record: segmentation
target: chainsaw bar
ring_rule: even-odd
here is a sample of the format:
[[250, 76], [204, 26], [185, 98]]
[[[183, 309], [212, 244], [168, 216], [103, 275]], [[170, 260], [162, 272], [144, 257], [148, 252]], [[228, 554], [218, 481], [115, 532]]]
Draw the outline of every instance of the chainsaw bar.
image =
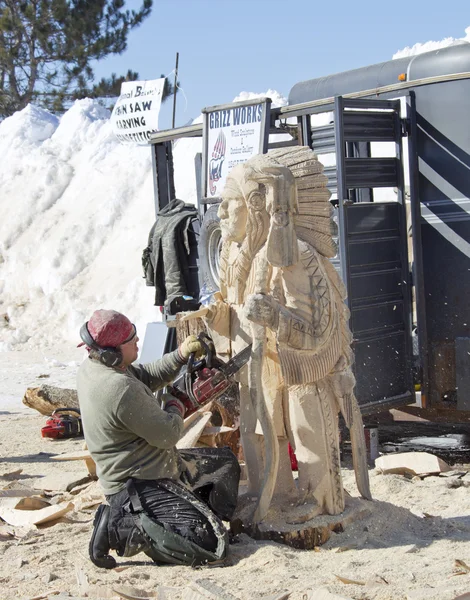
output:
[[227, 378], [233, 375], [241, 369], [247, 363], [251, 356], [252, 344], [247, 346], [247, 347], [237, 354], [225, 364], [219, 368]]

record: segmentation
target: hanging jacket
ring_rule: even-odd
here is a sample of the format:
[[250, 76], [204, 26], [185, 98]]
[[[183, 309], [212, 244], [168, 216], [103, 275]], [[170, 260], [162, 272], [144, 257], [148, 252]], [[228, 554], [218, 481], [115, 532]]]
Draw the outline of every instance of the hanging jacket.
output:
[[188, 232], [192, 221], [199, 216], [196, 207], [180, 200], [174, 199], [157, 214], [157, 219], [149, 234], [148, 246], [143, 250], [142, 263], [147, 286], [155, 286], [155, 305], [162, 306], [168, 301], [175, 297], [182, 296], [192, 296], [195, 292], [191, 287], [189, 272], [189, 264], [191, 247]]

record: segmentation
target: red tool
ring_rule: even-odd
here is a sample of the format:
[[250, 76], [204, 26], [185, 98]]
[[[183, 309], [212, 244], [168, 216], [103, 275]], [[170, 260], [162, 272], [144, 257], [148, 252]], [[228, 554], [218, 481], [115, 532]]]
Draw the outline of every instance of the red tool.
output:
[[[47, 419], [46, 424], [41, 430], [41, 437], [59, 439], [83, 436], [83, 431], [79, 408], [60, 408], [53, 411], [52, 416]], [[65, 412], [75, 412], [78, 416], [67, 414], [61, 414]]]
[[181, 400], [185, 406], [187, 416], [205, 404], [219, 397], [232, 383], [232, 376], [247, 363], [251, 355], [251, 344], [226, 363], [215, 356], [215, 348], [212, 340], [202, 331], [198, 337], [204, 347], [206, 354], [202, 360], [196, 361], [193, 353], [190, 357], [185, 371], [168, 389], [169, 393]]

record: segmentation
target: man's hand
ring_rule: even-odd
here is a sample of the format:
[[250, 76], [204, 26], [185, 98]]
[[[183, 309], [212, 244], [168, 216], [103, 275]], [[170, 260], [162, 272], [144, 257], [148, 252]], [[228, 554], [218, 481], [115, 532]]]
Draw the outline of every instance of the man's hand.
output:
[[182, 401], [171, 394], [163, 394], [162, 399], [162, 407], [165, 412], [172, 414], [178, 414], [184, 419], [187, 411], [185, 406]]
[[190, 335], [185, 339], [179, 347], [178, 350], [181, 359], [187, 362], [189, 358], [190, 354], [194, 353], [196, 358], [201, 358], [204, 354], [204, 347], [199, 339], [194, 335]]
[[266, 326], [273, 330], [277, 329], [279, 321], [279, 307], [276, 301], [270, 297], [263, 294], [255, 294], [248, 296], [244, 309], [245, 315], [247, 319], [257, 324]]

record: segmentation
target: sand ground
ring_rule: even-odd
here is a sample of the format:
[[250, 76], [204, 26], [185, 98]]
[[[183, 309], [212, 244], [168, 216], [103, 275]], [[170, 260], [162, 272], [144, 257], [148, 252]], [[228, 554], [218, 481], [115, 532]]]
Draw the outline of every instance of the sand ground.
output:
[[[368, 504], [368, 514], [331, 538], [326, 544], [315, 551], [301, 551], [274, 543], [255, 541], [243, 534], [234, 540], [224, 567], [157, 567], [143, 554], [131, 559], [118, 558], [118, 568], [110, 571], [99, 570], [88, 560], [87, 551], [95, 508], [83, 503], [83, 498], [100, 495], [98, 484], [94, 483], [77, 494], [49, 491], [47, 499], [52, 503], [68, 500], [75, 503], [75, 509], [53, 525], [34, 527], [30, 531], [16, 530], [18, 537], [0, 536], [0, 600], [43, 598], [123, 597], [111, 590], [128, 585], [142, 591], [141, 597], [157, 597], [169, 600], [186, 600], [189, 582], [201, 581], [205, 586], [216, 585], [237, 600], [269, 598], [283, 592], [290, 593], [290, 600], [314, 600], [318, 598], [341, 598], [359, 600], [452, 600], [470, 592], [470, 576], [465, 567], [470, 561], [470, 474], [409, 479], [399, 475], [383, 475], [371, 468], [371, 485], [374, 501]], [[77, 476], [87, 475], [82, 461], [61, 463], [49, 459], [53, 455], [82, 449], [83, 439], [53, 441], [41, 438], [40, 431], [46, 418], [21, 404], [24, 389], [45, 384], [74, 387], [76, 369], [83, 356], [82, 351], [56, 352], [47, 354], [28, 352], [0, 352], [0, 488], [32, 488], [46, 475], [76, 472]], [[345, 488], [353, 496], [357, 495], [353, 472], [346, 465], [343, 471]], [[456, 465], [455, 470], [468, 471], [470, 465]], [[7, 474], [20, 469], [22, 473], [13, 478]], [[4, 524], [0, 521], [0, 532], [5, 532]]]

